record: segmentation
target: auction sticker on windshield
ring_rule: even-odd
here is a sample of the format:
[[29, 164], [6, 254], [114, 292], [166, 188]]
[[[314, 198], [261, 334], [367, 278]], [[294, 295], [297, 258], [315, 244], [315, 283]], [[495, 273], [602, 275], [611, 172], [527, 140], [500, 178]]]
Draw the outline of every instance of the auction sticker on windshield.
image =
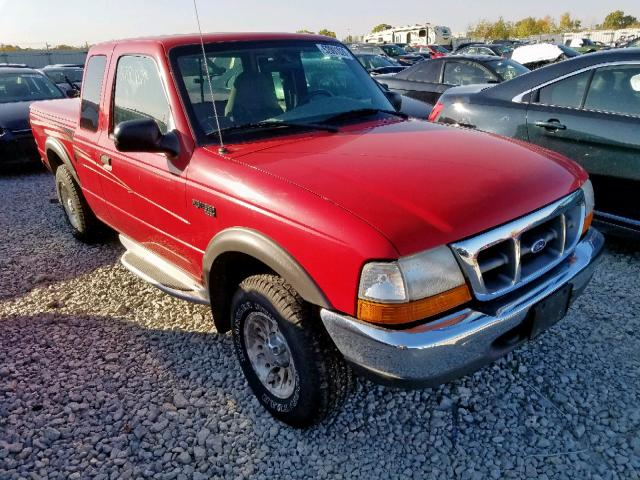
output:
[[338, 45], [320, 44], [315, 44], [324, 56], [334, 57], [346, 59], [351, 59], [353, 58], [350, 54], [346, 48]]

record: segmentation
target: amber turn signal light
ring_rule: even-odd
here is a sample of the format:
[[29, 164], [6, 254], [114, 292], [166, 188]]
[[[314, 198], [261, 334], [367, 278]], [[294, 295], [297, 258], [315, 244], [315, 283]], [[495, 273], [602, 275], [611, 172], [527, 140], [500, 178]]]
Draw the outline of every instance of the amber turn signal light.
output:
[[380, 303], [359, 299], [358, 304], [357, 317], [361, 320], [372, 323], [391, 325], [395, 325], [409, 323], [430, 317], [446, 311], [463, 304], [471, 300], [471, 295], [466, 284], [436, 295], [412, 302], [391, 304], [387, 303]]
[[585, 217], [582, 234], [583, 235], [588, 231], [591, 226], [593, 219], [593, 215], [594, 217], [593, 211], [590, 211]]

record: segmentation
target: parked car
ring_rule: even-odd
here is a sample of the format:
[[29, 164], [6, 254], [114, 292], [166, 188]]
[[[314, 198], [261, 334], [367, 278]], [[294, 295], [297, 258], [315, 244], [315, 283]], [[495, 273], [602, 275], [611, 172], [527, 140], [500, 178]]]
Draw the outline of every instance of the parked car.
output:
[[349, 44], [346, 44], [347, 48], [354, 54], [368, 54], [377, 55], [385, 57], [390, 58], [384, 50], [378, 46], [374, 44], [360, 43], [353, 43]]
[[547, 43], [524, 45], [516, 48], [511, 55], [511, 59], [533, 70], [547, 65], [565, 60], [569, 58], [574, 58], [580, 55], [580, 52], [564, 45]]
[[83, 65], [69, 64], [58, 64], [56, 65], [49, 65], [42, 68], [41, 72], [51, 79], [66, 95], [76, 96], [80, 92], [83, 74]]
[[421, 54], [428, 54], [431, 59], [443, 57], [448, 55], [451, 53], [447, 49], [440, 45], [429, 45], [425, 46], [415, 46], [416, 53]]
[[528, 72], [527, 68], [513, 61], [496, 57], [480, 56], [458, 56], [454, 55], [426, 61], [408, 68], [398, 74], [377, 76], [377, 80], [386, 85], [394, 92], [434, 105], [442, 93], [454, 86], [476, 84], [498, 83], [511, 79]]
[[384, 51], [386, 55], [395, 60], [401, 65], [406, 66], [410, 66], [416, 63], [419, 63], [425, 59], [420, 55], [415, 54], [407, 52], [405, 49], [395, 44], [382, 44], [378, 46]]
[[118, 231], [126, 249], [121, 262], [137, 276], [180, 298], [210, 305], [218, 333], [230, 331], [239, 362], [259, 402], [278, 419], [300, 428], [318, 421], [335, 408], [351, 389], [351, 364], [379, 381], [408, 386], [439, 384], [492, 361], [561, 320], [570, 302], [587, 286], [604, 239], [589, 223], [593, 197], [586, 171], [563, 157], [488, 135], [410, 120], [397, 112], [397, 95], [385, 93], [343, 45], [324, 36], [300, 34], [231, 33], [128, 40], [90, 47], [79, 109], [75, 100], [35, 103], [31, 109], [31, 120], [44, 163], [54, 172], [57, 191], [72, 231], [80, 239], [96, 238], [102, 221]]
[[565, 46], [569, 47], [581, 53], [591, 53], [608, 48], [603, 44], [599, 44], [595, 42], [588, 38], [573, 38], [565, 42]]
[[29, 124], [29, 105], [36, 100], [63, 98], [64, 94], [45, 76], [35, 70], [20, 66], [21, 67], [0, 67], [0, 168], [29, 163], [39, 162], [39, 157]]
[[640, 37], [626, 41], [618, 46], [616, 47], [618, 48], [635, 48], [640, 47]]
[[455, 55], [479, 55], [492, 56], [504, 58], [510, 58], [514, 48], [509, 45], [495, 44], [473, 44], [456, 50]]
[[622, 231], [640, 231], [640, 204], [638, 197], [640, 186], [640, 49], [619, 49], [582, 56], [535, 71], [507, 83], [490, 88], [480, 87], [469, 88], [465, 91], [452, 89], [442, 96], [430, 118], [441, 123], [456, 124], [526, 141], [561, 153], [575, 160], [589, 172], [594, 186], [597, 202], [596, 216], [607, 228]]
[[356, 57], [365, 68], [373, 77], [382, 74], [397, 73], [405, 69], [406, 67], [400, 65], [396, 62], [385, 56], [371, 54], [355, 53]]

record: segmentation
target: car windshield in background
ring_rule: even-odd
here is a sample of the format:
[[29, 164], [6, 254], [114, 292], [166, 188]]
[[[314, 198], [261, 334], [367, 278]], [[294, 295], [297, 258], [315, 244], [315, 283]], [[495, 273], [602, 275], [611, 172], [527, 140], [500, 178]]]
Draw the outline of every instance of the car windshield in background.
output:
[[312, 128], [324, 122], [332, 122], [335, 116], [356, 111], [389, 111], [394, 109], [383, 92], [353, 55], [342, 45], [335, 43], [319, 43], [307, 41], [273, 41], [269, 42], [244, 42], [235, 46], [211, 44], [206, 46], [207, 65], [205, 66], [199, 45], [178, 47], [171, 51], [171, 58], [191, 121], [203, 143], [215, 141], [208, 137], [216, 136], [217, 128], [206, 72], [210, 75], [211, 86], [221, 129], [235, 135], [242, 134], [245, 126], [247, 131], [256, 131], [256, 127], [305, 126]]
[[386, 58], [379, 55], [357, 55], [357, 57], [366, 69], [374, 69], [388, 67], [396, 67], [399, 65], [393, 62]]
[[488, 63], [491, 69], [492, 69], [505, 81], [510, 80], [530, 71], [529, 69], [522, 65], [514, 61], [510, 60], [496, 60]]
[[61, 98], [65, 97], [62, 93], [47, 77], [38, 74], [22, 73], [12, 73], [8, 74], [0, 74], [0, 103], [7, 103]]
[[406, 55], [407, 51], [403, 48], [400, 47], [396, 45], [385, 45], [381, 47], [386, 53], [392, 56], [397, 56]]
[[43, 70], [47, 76], [54, 82], [58, 84], [63, 83], [67, 83], [67, 78], [69, 82], [78, 83], [82, 81], [83, 73], [83, 69], [78, 68], [76, 69], [47, 70]]
[[443, 53], [446, 54], [450, 53], [448, 50], [443, 47], [439, 45], [435, 45], [431, 47], [434, 50], [439, 53]]
[[501, 55], [507, 55], [514, 51], [513, 47], [512, 47], [508, 45], [494, 45], [494, 48], [499, 51]]

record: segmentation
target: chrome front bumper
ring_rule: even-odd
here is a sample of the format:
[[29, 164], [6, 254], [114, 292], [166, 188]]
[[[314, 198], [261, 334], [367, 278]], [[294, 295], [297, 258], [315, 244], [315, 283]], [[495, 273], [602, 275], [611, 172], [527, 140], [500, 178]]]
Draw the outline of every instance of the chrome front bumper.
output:
[[345, 315], [322, 309], [321, 318], [334, 343], [346, 359], [359, 370], [381, 383], [407, 387], [434, 386], [474, 371], [482, 366], [503, 356], [529, 337], [529, 313], [533, 306], [567, 284], [571, 284], [572, 300], [581, 294], [591, 278], [604, 245], [604, 237], [596, 230], [592, 228], [578, 244], [572, 254], [552, 270], [534, 282], [491, 302], [476, 302], [473, 306], [438, 319], [406, 330], [391, 330], [366, 323]]

